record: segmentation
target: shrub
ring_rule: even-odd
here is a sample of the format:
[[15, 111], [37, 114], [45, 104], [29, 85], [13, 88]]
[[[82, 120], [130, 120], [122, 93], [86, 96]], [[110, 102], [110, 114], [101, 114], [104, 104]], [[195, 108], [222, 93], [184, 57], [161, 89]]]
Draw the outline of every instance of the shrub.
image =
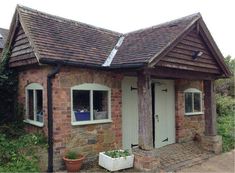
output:
[[[22, 129], [20, 133], [16, 130], [20, 128], [16, 125], [4, 125], [4, 127], [0, 125], [0, 172], [40, 172], [38, 162], [37, 152], [39, 148], [46, 147], [46, 139], [43, 134], [39, 133], [31, 134], [25, 134]], [[13, 134], [13, 130], [11, 131], [10, 131], [9, 130], [12, 126], [15, 130], [16, 134], [17, 135]]]
[[235, 114], [234, 116], [233, 112], [229, 112], [231, 113], [226, 116], [222, 116], [218, 117], [217, 121], [218, 123], [218, 134], [222, 136], [223, 140], [223, 150], [224, 152], [229, 151], [235, 148], [235, 120]]
[[3, 60], [0, 64], [0, 124], [2, 124], [6, 122], [11, 122], [14, 120], [21, 118], [22, 117], [18, 115], [17, 110], [18, 110], [17, 105], [17, 91], [18, 79], [18, 75], [16, 71], [9, 68], [8, 66], [8, 62], [10, 53], [8, 48], [5, 48], [3, 52]]
[[25, 134], [26, 133], [24, 129], [24, 125], [26, 125], [22, 122], [24, 121], [15, 121], [17, 122], [7, 123], [6, 123], [0, 126], [0, 132], [1, 134], [5, 134], [8, 138], [16, 138], [21, 136]]
[[235, 133], [234, 135], [235, 127], [235, 113], [234, 115], [235, 102], [234, 98], [230, 97], [231, 96], [226, 96], [218, 94], [216, 96], [216, 103], [218, 116], [217, 120], [218, 128], [218, 134], [222, 136], [223, 140], [223, 151], [225, 152], [235, 148]]
[[224, 58], [225, 62], [229, 68], [232, 73], [232, 76], [229, 78], [222, 79], [216, 80], [215, 85], [215, 89], [217, 94], [218, 93], [222, 95], [225, 95], [235, 97], [234, 89], [235, 89], [234, 85], [235, 83], [234, 77], [235, 69], [235, 58], [232, 58], [229, 54], [225, 59]]
[[229, 96], [223, 96], [219, 94], [217, 94], [216, 97], [216, 101], [217, 113], [219, 116], [223, 116], [230, 115], [232, 113], [234, 113], [235, 107], [235, 99]]

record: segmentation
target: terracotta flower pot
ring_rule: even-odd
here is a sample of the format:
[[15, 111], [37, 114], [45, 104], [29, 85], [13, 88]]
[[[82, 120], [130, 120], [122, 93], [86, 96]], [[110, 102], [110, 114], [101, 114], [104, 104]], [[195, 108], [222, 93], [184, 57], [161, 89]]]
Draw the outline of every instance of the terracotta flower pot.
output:
[[65, 157], [63, 157], [64, 163], [65, 161], [66, 168], [68, 172], [78, 172], [80, 169], [85, 158], [86, 157], [82, 155], [78, 155], [78, 159], [69, 159]]

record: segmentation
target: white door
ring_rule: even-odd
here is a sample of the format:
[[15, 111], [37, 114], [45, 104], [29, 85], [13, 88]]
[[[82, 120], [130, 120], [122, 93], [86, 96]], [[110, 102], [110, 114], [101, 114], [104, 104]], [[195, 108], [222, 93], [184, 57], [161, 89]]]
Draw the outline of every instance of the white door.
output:
[[138, 103], [137, 84], [137, 78], [135, 77], [124, 77], [123, 81], [122, 82], [122, 139], [123, 149], [131, 149], [131, 144], [138, 144]]
[[154, 113], [155, 121], [155, 147], [157, 148], [170, 144], [175, 143], [175, 98], [174, 81], [170, 80], [156, 80], [155, 82], [154, 80], [155, 86], [155, 115]]

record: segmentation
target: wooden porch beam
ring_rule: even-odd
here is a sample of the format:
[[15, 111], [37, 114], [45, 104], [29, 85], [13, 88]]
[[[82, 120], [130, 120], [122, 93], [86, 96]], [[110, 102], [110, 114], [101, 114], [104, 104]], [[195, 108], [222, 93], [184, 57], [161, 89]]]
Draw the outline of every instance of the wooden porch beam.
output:
[[212, 80], [204, 80], [204, 90], [205, 96], [204, 96], [205, 114], [205, 135], [209, 136], [213, 136], [217, 135], [216, 122], [216, 107], [215, 98], [214, 85], [214, 81]]
[[138, 104], [139, 127], [139, 147], [144, 150], [149, 150], [153, 149], [153, 132], [152, 113], [152, 106], [151, 87], [151, 81], [150, 76], [145, 74], [142, 72], [138, 72], [137, 76]]
[[174, 69], [168, 68], [157, 67], [153, 68], [145, 69], [145, 73], [147, 76], [147, 74], [157, 78], [174, 79], [181, 79], [198, 80], [213, 80], [217, 78], [217, 76], [213, 74], [204, 73], [200, 72], [196, 72], [185, 70]]

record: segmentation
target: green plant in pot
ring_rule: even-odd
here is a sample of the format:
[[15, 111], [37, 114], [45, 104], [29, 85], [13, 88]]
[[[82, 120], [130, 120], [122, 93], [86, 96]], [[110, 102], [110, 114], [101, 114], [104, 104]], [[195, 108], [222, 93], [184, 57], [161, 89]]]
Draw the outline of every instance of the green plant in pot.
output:
[[64, 157], [63, 156], [64, 163], [65, 161], [66, 168], [68, 172], [78, 172], [80, 169], [82, 165], [85, 158], [86, 157], [82, 155], [77, 153], [78, 152], [72, 151], [68, 151]]

